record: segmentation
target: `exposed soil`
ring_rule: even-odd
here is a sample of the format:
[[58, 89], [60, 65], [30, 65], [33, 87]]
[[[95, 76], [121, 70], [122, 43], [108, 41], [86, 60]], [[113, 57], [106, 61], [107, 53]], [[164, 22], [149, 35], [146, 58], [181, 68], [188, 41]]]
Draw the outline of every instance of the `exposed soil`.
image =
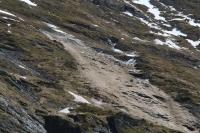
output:
[[[113, 106], [133, 116], [137, 116], [148, 120], [156, 124], [165, 126], [167, 127], [185, 132], [192, 132], [189, 128], [183, 125], [188, 125], [192, 128], [196, 121], [192, 114], [189, 113], [186, 109], [176, 102], [168, 95], [158, 88], [152, 85], [146, 80], [138, 79], [130, 75], [129, 72], [130, 67], [134, 70], [134, 66], [129, 66], [125, 66], [113, 60], [112, 56], [103, 54], [104, 53], [98, 53], [79, 41], [72, 41], [65, 35], [54, 33], [48, 32], [44, 32], [51, 40], [55, 40], [63, 44], [66, 50], [75, 58], [79, 65], [79, 70], [81, 74], [82, 78], [86, 79], [90, 84], [92, 88], [95, 88], [98, 93], [106, 97], [110, 100], [108, 104]], [[195, 132], [199, 131], [194, 131]]]

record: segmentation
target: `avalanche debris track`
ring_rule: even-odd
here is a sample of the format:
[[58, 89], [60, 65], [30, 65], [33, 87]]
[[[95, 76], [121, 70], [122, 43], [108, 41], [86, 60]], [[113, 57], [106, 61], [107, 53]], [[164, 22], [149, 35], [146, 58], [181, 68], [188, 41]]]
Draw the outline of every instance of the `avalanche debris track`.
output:
[[[168, 95], [158, 88], [150, 84], [148, 80], [144, 80], [135, 78], [131, 76], [128, 72], [130, 70], [130, 66], [120, 65], [116, 63], [116, 59], [110, 55], [99, 53], [93, 50], [84, 44], [81, 40], [77, 39], [73, 36], [63, 31], [58, 27], [51, 24], [47, 24], [51, 30], [49, 31], [42, 31], [49, 39], [54, 40], [63, 44], [64, 48], [75, 58], [79, 65], [79, 70], [83, 78], [90, 83], [92, 87], [97, 89], [98, 93], [108, 98], [111, 101], [108, 104], [119, 109], [124, 111], [131, 115], [146, 119], [152, 122], [172, 129], [179, 130], [185, 132], [191, 132], [183, 125], [190, 125], [191, 127], [196, 124], [196, 119], [186, 109], [176, 102]], [[133, 64], [132, 69], [135, 69]], [[67, 113], [69, 113], [68, 108], [67, 109]], [[123, 51], [119, 52], [123, 54]]]

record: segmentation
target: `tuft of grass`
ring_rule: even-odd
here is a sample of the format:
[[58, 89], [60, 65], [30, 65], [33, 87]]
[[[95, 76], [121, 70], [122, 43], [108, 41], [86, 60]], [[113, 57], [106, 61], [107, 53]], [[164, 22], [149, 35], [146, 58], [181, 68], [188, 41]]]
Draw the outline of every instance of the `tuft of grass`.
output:
[[98, 116], [102, 116], [111, 115], [113, 112], [110, 110], [105, 110], [99, 107], [93, 106], [95, 105], [84, 104], [80, 106], [75, 110], [78, 112], [86, 113], [90, 113]]

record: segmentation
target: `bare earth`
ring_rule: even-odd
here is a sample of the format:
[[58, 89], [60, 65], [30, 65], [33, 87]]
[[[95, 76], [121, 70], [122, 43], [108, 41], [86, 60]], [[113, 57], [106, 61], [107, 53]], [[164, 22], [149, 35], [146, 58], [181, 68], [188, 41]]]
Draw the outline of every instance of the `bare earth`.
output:
[[[66, 50], [76, 59], [79, 64], [79, 69], [81, 76], [87, 80], [91, 84], [91, 88], [92, 87], [96, 88], [101, 95], [106, 97], [110, 100], [109, 104], [133, 116], [143, 118], [159, 125], [162, 125], [173, 129], [182, 130], [180, 131], [191, 133], [184, 125], [193, 125], [196, 121], [194, 117], [188, 111], [175, 101], [167, 94], [160, 89], [150, 84], [147, 80], [143, 80], [135, 78], [128, 73], [128, 67], [116, 64], [110, 56], [100, 53], [98, 53], [87, 46], [79, 40], [73, 40], [69, 39], [67, 35], [64, 35], [55, 33], [45, 32], [45, 33], [50, 39], [55, 40], [63, 44]], [[193, 133], [199, 133], [197, 131]]]

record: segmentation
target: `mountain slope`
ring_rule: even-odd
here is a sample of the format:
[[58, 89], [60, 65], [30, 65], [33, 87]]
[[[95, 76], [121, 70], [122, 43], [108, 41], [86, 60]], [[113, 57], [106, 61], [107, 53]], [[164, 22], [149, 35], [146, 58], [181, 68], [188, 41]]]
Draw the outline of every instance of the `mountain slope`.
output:
[[93, 0], [50, 0], [46, 1], [38, 0], [1, 0], [0, 9], [0, 41], [0, 85], [0, 132], [47, 132], [51, 133], [58, 132], [65, 132], [76, 133], [83, 132], [126, 133], [144, 132], [151, 133], [170, 132], [168, 133], [185, 132], [191, 132], [198, 133], [200, 128], [200, 80], [199, 76], [200, 60], [199, 46], [200, 42], [200, 29], [199, 14], [198, 14], [200, 2], [197, 0], [188, 1], [170, 0]]

